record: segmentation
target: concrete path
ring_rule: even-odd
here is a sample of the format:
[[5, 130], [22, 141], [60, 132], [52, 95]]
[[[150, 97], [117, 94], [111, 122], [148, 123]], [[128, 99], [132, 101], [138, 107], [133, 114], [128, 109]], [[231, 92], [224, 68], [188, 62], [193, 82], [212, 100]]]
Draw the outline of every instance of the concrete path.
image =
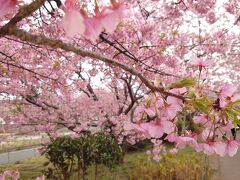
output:
[[[218, 157], [219, 167], [219, 178], [216, 180], [240, 180], [240, 149], [239, 147], [237, 154], [235, 156], [231, 157], [230, 158], [227, 154], [225, 157]], [[239, 142], [240, 138], [240, 131], [238, 131], [236, 140], [237, 139]]]
[[220, 173], [219, 171], [220, 180], [240, 180], [240, 150], [238, 150], [238, 153], [233, 157], [227, 157], [229, 156], [224, 157], [220, 157], [219, 160], [219, 165]]
[[0, 154], [0, 164], [5, 164], [12, 163], [23, 160], [34, 157], [39, 156], [40, 156], [40, 155], [37, 150], [37, 148], [30, 148], [32, 149], [28, 149], [17, 151], [9, 152]]
[[[235, 156], [231, 157], [230, 158], [227, 154], [225, 157], [221, 157], [219, 155], [217, 159], [218, 161], [218, 178], [215, 180], [240, 180], [240, 149], [239, 147], [237, 154]], [[240, 133], [238, 130], [236, 140], [240, 141]]]

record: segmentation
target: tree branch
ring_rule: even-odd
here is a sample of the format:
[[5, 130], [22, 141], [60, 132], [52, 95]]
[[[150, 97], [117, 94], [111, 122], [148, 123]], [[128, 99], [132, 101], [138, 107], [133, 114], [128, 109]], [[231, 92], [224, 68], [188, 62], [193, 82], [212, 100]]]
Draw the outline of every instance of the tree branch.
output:
[[15, 25], [23, 19], [29, 16], [43, 5], [47, 1], [45, 0], [36, 0], [31, 3], [31, 4], [21, 7], [19, 11], [7, 24], [0, 28], [0, 37], [7, 35], [11, 29], [15, 27]]
[[65, 43], [62, 41], [48, 38], [42, 35], [34, 35], [27, 32], [23, 30], [16, 28], [12, 28], [10, 32], [9, 30], [9, 35], [13, 35], [17, 37], [23, 41], [27, 41], [37, 45], [43, 45], [48, 46], [55, 49], [59, 48], [68, 52], [74, 52], [74, 53], [83, 57], [88, 57], [94, 59], [96, 59], [116, 67], [118, 67], [138, 77], [145, 85], [147, 87], [153, 91], [154, 92], [159, 92], [164, 94], [168, 96], [172, 96], [182, 100], [186, 99], [182, 96], [177, 95], [170, 92], [165, 91], [164, 88], [160, 87], [154, 86], [152, 82], [148, 81], [141, 73], [136, 71], [134, 68], [121, 63], [110, 58], [94, 52], [86, 50], [76, 47], [73, 45]]

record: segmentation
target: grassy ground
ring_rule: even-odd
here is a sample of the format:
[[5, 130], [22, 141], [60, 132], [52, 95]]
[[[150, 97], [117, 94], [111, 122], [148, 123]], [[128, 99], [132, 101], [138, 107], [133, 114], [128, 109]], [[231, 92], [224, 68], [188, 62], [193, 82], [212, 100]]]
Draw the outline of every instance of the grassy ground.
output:
[[[170, 180], [174, 179], [179, 180], [196, 180], [201, 179], [204, 167], [204, 159], [202, 154], [195, 153], [195, 152], [188, 148], [181, 151], [176, 155], [168, 154], [163, 157], [159, 163], [148, 161], [145, 152], [139, 152], [129, 153], [125, 155], [124, 162], [110, 170], [102, 166], [99, 167], [98, 180], [123, 180], [127, 179], [132, 180]], [[21, 174], [21, 180], [29, 180], [34, 179], [38, 176], [41, 176], [44, 169], [44, 164], [48, 161], [43, 157], [39, 157], [37, 158], [33, 158], [22, 162], [9, 165], [0, 165], [0, 172], [6, 169], [18, 169]], [[93, 180], [95, 177], [94, 170], [93, 166], [89, 168], [88, 179]], [[208, 176], [210, 171], [207, 171]], [[74, 180], [77, 178], [72, 178]]]

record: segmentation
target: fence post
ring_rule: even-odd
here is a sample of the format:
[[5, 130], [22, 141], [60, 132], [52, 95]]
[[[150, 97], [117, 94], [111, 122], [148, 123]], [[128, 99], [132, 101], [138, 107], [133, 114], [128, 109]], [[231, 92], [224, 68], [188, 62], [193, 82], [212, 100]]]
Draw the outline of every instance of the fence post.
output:
[[8, 165], [10, 162], [10, 154], [11, 153], [7, 152], [8, 156]]

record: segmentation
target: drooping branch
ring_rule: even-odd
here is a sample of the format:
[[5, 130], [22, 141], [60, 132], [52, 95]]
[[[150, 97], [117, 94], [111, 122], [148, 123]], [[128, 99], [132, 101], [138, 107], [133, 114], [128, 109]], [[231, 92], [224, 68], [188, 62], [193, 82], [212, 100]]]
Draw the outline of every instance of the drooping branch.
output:
[[27, 41], [37, 45], [44, 45], [56, 49], [60, 48], [61, 49], [68, 52], [74, 52], [74, 53], [83, 57], [88, 57], [94, 59], [99, 60], [113, 66], [118, 67], [128, 72], [133, 75], [137, 76], [145, 85], [147, 87], [153, 91], [154, 92], [159, 92], [164, 94], [168, 96], [172, 96], [182, 100], [186, 99], [182, 96], [180, 96], [170, 92], [165, 91], [164, 88], [155, 86], [154, 87], [153, 83], [148, 80], [139, 72], [134, 69], [134, 67], [131, 67], [103, 55], [90, 51], [86, 50], [64, 42], [60, 40], [52, 39], [46, 37], [42, 35], [34, 35], [27, 32], [23, 30], [16, 28], [12, 28], [10, 32], [9, 30], [9, 35], [12, 35], [17, 37], [23, 41]]
[[134, 105], [136, 101], [136, 97], [134, 95], [131, 84], [130, 79], [128, 82], [127, 78], [121, 77], [121, 78], [125, 83], [127, 87], [128, 91], [128, 92], [130, 96], [131, 101], [127, 108], [124, 112], [124, 114], [128, 114], [128, 113], [132, 108]]
[[139, 102], [137, 101], [139, 100], [144, 97], [140, 95], [141, 96], [137, 96], [137, 92], [141, 86], [141, 84], [140, 84], [135, 92], [134, 91], [133, 89], [132, 76], [128, 77], [130, 78], [125, 77], [121, 77], [121, 78], [124, 82], [126, 86], [128, 93], [130, 97], [130, 105], [129, 103], [127, 107], [124, 111], [125, 116], [126, 115], [132, 110], [133, 110], [134, 105]]
[[113, 42], [108, 39], [104, 35], [104, 33], [103, 33], [99, 36], [102, 41], [108, 44], [112, 47], [116, 49], [118, 52], [113, 58], [117, 57], [118, 55], [122, 54], [128, 58], [141, 65], [146, 68], [144, 68], [144, 69], [150, 72], [151, 72], [165, 76], [170, 76], [177, 77], [176, 75], [167, 73], [165, 72], [160, 71], [149, 65], [142, 60], [141, 60], [138, 58], [125, 47], [119, 42], [116, 40]]
[[[59, 107], [56, 106], [48, 103], [46, 102], [44, 102], [40, 103], [35, 100], [30, 96], [25, 96], [22, 94], [21, 96], [30, 104], [37, 107], [42, 109], [42, 110], [47, 112], [50, 113], [50, 109], [48, 108], [51, 108], [55, 110], [59, 110]], [[56, 111], [55, 111], [58, 115], [58, 117], [60, 121], [52, 122], [50, 123], [57, 123], [55, 124], [63, 126], [74, 132], [77, 132], [75, 131], [74, 130], [75, 126], [80, 123], [76, 122], [75, 121], [75, 125], [69, 125], [67, 124], [65, 119], [63, 118], [61, 113]], [[33, 123], [35, 120], [28, 117], [28, 115], [24, 113], [25, 118], [29, 118]], [[24, 125], [31, 125], [35, 126], [40, 124], [38, 123], [34, 123], [36, 124], [21, 124]]]
[[30, 5], [22, 6], [19, 10], [19, 11], [7, 24], [0, 28], [0, 37], [7, 35], [11, 29], [15, 27], [15, 25], [23, 19], [29, 16], [43, 5], [47, 0], [36, 0], [29, 4]]
[[[89, 92], [91, 94], [94, 101], [98, 101], [98, 98], [92, 87], [90, 83], [90, 79], [89, 82], [88, 82], [86, 87], [88, 91], [88, 92], [82, 89], [81, 90], [90, 97]], [[76, 72], [81, 79], [86, 82], [86, 80], [81, 73], [81, 69], [80, 71], [76, 71]]]
[[48, 103], [46, 102], [41, 102], [44, 104], [48, 107], [52, 108], [56, 110], [58, 110], [60, 108], [56, 106]]
[[[27, 68], [21, 65], [18, 65], [13, 63], [7, 62], [0, 60], [0, 63], [5, 64], [8, 66], [10, 66], [16, 68], [21, 69], [35, 75], [35, 77], [38, 76], [43, 78], [48, 79], [55, 81], [57, 81], [57, 79], [52, 78], [46, 75], [42, 74], [39, 73], [34, 71], [34, 70]], [[2, 54], [1, 52], [0, 54]]]

